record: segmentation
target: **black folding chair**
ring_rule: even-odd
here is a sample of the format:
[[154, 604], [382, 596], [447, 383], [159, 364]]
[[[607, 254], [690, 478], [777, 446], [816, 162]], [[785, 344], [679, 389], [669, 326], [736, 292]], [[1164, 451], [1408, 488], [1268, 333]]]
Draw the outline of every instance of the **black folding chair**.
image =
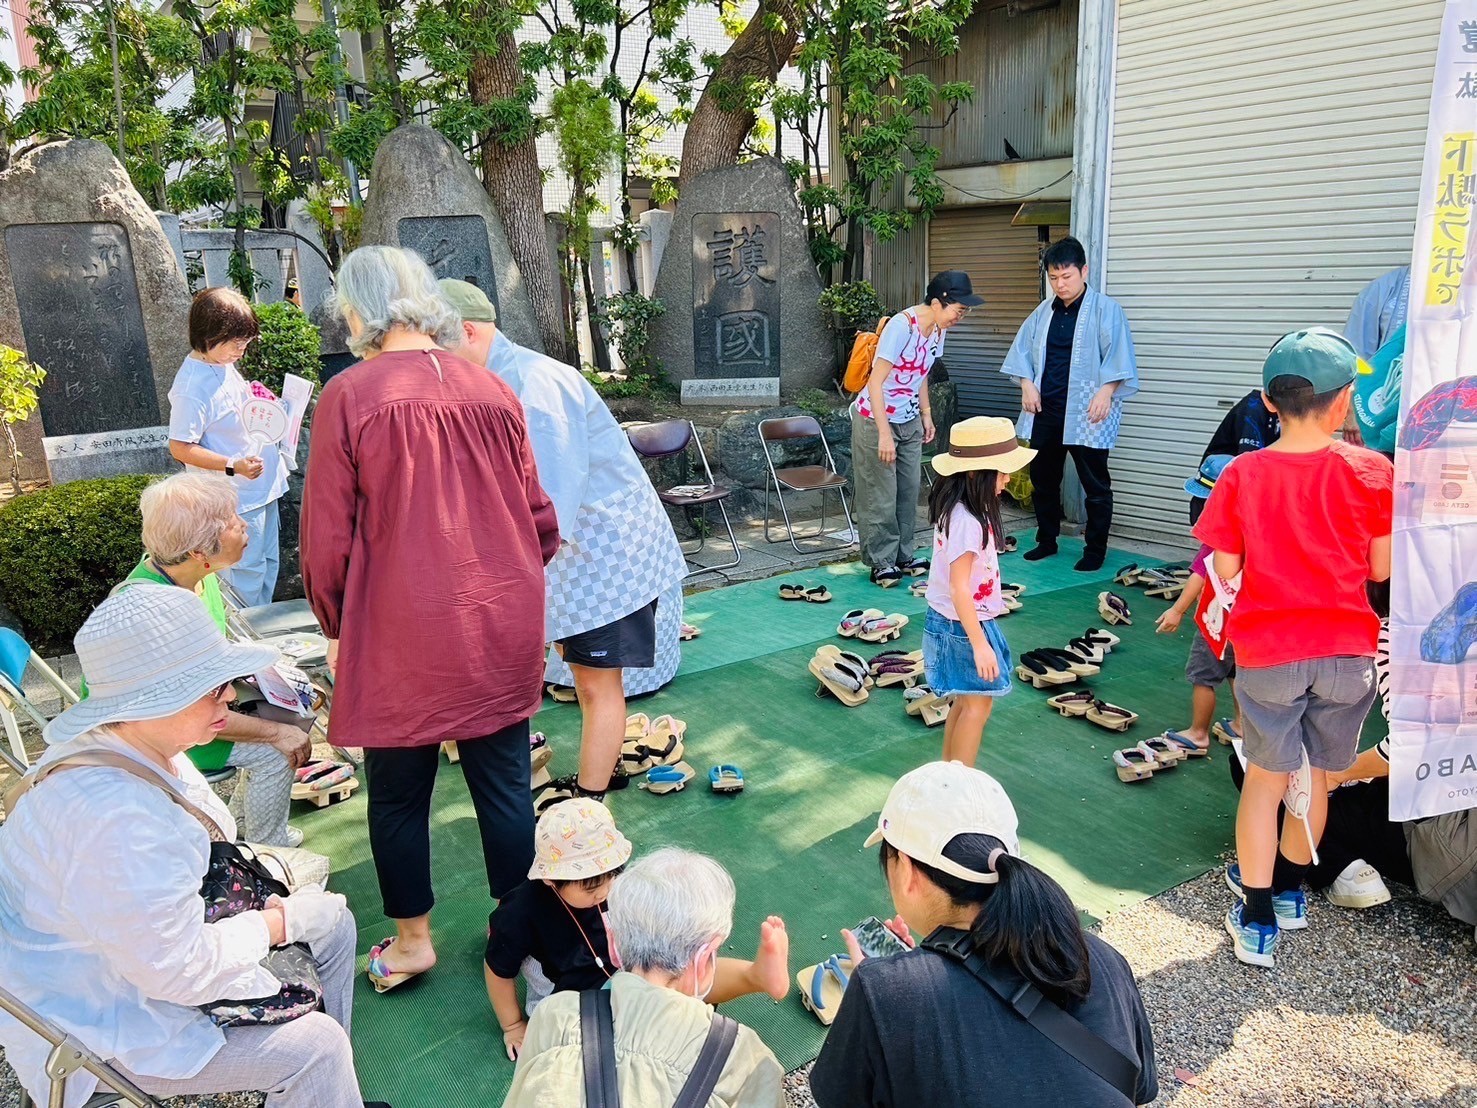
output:
[[[653, 460], [681, 456], [684, 480], [688, 470], [688, 449], [694, 445], [703, 471], [703, 482], [656, 488], [658, 495], [665, 505], [682, 508], [689, 519], [694, 520], [693, 509], [698, 509], [697, 546], [683, 554], [695, 568], [689, 570], [688, 575], [735, 567], [742, 561], [742, 553], [724, 503], [731, 495], [730, 488], [716, 484], [704, 450], [691, 421], [675, 419], [627, 428], [627, 434], [633, 448], [640, 457]], [[717, 505], [734, 552], [734, 560], [710, 566], [691, 563], [691, 558], [703, 549], [707, 535], [707, 507]]]

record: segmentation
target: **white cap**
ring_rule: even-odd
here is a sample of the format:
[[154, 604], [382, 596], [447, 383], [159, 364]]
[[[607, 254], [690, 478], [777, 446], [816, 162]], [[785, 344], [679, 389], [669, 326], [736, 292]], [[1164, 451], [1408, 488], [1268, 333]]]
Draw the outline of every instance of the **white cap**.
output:
[[884, 840], [910, 858], [960, 879], [978, 883], [995, 883], [999, 877], [994, 871], [977, 872], [944, 857], [943, 850], [959, 834], [982, 834], [999, 839], [1010, 854], [1020, 856], [1017, 813], [1002, 786], [988, 774], [957, 762], [931, 762], [904, 775], [892, 788], [881, 811], [877, 827], [863, 844], [870, 848]]

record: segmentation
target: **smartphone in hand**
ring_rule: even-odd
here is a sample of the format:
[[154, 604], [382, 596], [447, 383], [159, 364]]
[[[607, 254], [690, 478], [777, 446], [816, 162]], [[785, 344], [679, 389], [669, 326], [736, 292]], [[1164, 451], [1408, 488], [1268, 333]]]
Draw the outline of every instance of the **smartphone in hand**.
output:
[[851, 929], [863, 953], [868, 957], [885, 957], [895, 954], [905, 952], [910, 948], [877, 917], [873, 916], [866, 919]]

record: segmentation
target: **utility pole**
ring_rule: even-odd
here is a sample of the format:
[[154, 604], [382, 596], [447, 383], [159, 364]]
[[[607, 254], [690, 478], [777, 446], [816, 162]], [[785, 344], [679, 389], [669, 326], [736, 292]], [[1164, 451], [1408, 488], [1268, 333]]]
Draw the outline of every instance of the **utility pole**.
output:
[[[336, 20], [336, 15], [333, 0], [320, 0], [325, 26], [334, 34], [333, 59], [336, 68], [342, 70], [343, 58]], [[348, 110], [346, 90], [343, 80], [337, 80], [335, 84], [335, 115], [341, 126], [348, 122]], [[362, 199], [358, 174], [352, 159], [345, 156], [344, 160], [350, 195], [350, 201], [355, 204], [360, 203]]]

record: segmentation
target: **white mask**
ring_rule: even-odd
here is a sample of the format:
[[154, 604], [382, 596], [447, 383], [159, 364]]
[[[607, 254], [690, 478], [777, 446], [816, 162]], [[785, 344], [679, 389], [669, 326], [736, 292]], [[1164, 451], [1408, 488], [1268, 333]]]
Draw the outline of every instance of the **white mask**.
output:
[[698, 983], [701, 978], [701, 974], [698, 968], [702, 957], [702, 951], [694, 962], [694, 998], [705, 1002], [716, 984], [716, 968], [718, 959], [715, 947], [709, 948], [707, 952], [710, 956], [712, 961], [712, 968], [707, 987], [699, 991]]

